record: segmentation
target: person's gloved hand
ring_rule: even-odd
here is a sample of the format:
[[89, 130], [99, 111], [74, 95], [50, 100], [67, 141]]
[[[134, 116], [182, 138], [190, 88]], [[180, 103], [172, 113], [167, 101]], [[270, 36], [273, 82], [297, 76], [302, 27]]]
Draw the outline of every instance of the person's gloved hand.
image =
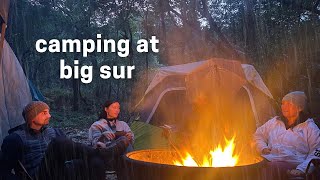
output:
[[103, 134], [108, 140], [112, 140], [116, 138], [115, 134], [111, 132], [106, 131], [106, 132], [103, 133]]
[[262, 150], [262, 154], [265, 155], [272, 153], [271, 152], [271, 148], [265, 148]]
[[125, 136], [129, 139], [127, 140], [132, 141], [133, 140], [133, 136], [132, 133], [126, 133]]
[[95, 148], [106, 148], [106, 144], [102, 142], [97, 142], [95, 146]]
[[296, 169], [290, 169], [292, 170], [288, 170], [287, 173], [289, 176], [298, 177], [304, 176], [306, 174], [300, 170]]
[[118, 143], [118, 146], [122, 143], [123, 144], [125, 149], [129, 146], [130, 142], [130, 140], [125, 136], [123, 137], [121, 137], [121, 142], [120, 140], [121, 143]]

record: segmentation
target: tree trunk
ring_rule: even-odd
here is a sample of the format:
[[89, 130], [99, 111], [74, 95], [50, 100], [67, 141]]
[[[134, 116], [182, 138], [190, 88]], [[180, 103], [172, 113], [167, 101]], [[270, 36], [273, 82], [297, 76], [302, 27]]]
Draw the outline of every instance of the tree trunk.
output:
[[[72, 79], [73, 85], [73, 111], [78, 111], [80, 107], [80, 79], [75, 79], [74, 77], [74, 73], [73, 76], [73, 81]], [[75, 60], [79, 60], [77, 54], [75, 54], [74, 57]], [[78, 66], [80, 67], [80, 63], [81, 64], [80, 62]]]
[[79, 81], [81, 80], [77, 79], [73, 79], [72, 82], [73, 80], [73, 111], [78, 111], [80, 106], [80, 83]]
[[258, 58], [256, 51], [257, 53], [256, 40], [256, 26], [254, 10], [254, 4], [253, 0], [244, 0], [244, 7], [243, 5], [244, 11], [244, 33], [245, 43], [246, 59], [250, 61], [252, 64], [253, 60]]
[[[147, 89], [148, 85], [149, 77], [149, 73], [148, 68], [149, 70], [149, 65], [148, 60], [149, 62], [148, 55], [150, 53], [145, 53], [145, 65], [146, 63], [145, 70], [146, 78], [145, 85], [145, 89]], [[145, 16], [146, 27], [145, 25], [146, 37], [150, 36], [149, 35], [148, 20], [148, 8]], [[166, 48], [167, 50], [166, 46], [165, 33], [166, 33], [164, 30], [164, 46], [163, 44], [164, 48], [163, 47], [164, 51], [163, 53], [166, 54]], [[161, 15], [161, 21], [163, 20]], [[165, 57], [166, 59], [166, 56]]]

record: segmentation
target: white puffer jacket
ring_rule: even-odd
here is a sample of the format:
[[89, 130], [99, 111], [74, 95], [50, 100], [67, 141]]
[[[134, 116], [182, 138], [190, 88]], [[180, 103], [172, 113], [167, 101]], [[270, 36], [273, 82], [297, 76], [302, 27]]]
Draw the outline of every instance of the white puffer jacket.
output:
[[320, 131], [313, 119], [309, 119], [304, 122], [299, 124], [292, 128], [286, 129], [285, 125], [283, 121], [279, 120], [279, 117], [274, 117], [268, 121], [263, 125], [256, 130], [254, 137], [256, 144], [257, 150], [261, 153], [264, 148], [270, 148], [272, 153], [265, 155], [261, 155], [265, 158], [270, 161], [283, 161], [288, 162], [293, 164], [297, 164], [297, 169], [305, 172], [308, 164], [311, 160], [315, 158], [320, 159]]

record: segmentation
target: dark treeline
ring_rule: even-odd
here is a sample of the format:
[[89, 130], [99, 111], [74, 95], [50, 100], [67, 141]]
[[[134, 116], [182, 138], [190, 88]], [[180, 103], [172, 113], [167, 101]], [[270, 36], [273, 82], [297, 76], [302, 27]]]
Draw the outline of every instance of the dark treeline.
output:
[[[182, 0], [11, 0], [8, 28], [6, 32], [6, 38], [14, 50], [27, 76], [52, 102], [53, 107], [66, 109], [96, 111], [102, 101], [112, 97], [119, 99], [124, 102], [124, 106], [131, 107], [141, 96], [157, 67], [198, 61], [214, 57], [221, 57], [231, 59], [237, 59], [244, 63], [253, 64], [256, 68], [277, 100], [291, 90], [304, 90], [310, 97], [315, 108], [320, 89], [319, 35], [320, 13], [319, 0]], [[114, 39], [130, 39], [130, 55], [123, 59], [115, 53], [92, 53], [84, 59], [81, 53], [38, 53], [35, 49], [35, 42], [39, 39], [94, 39], [99, 32], [103, 38]], [[59, 63], [61, 58], [70, 63], [75, 59], [79, 59], [82, 65], [92, 65], [94, 69], [93, 81], [87, 85], [78, 80], [59, 80]], [[116, 80], [112, 79], [104, 80], [99, 77], [99, 69], [100, 65], [135, 65], [136, 69], [132, 80]], [[160, 53], [136, 53], [136, 40], [143, 38], [149, 38], [155, 34], [160, 40]]]

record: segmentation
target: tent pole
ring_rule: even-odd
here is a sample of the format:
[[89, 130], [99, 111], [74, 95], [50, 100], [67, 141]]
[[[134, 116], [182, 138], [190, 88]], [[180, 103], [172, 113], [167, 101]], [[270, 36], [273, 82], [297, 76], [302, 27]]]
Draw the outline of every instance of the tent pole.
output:
[[4, 39], [5, 38], [6, 24], [4, 23], [2, 23], [1, 33], [0, 46], [0, 60], [2, 56], [3, 45]]

